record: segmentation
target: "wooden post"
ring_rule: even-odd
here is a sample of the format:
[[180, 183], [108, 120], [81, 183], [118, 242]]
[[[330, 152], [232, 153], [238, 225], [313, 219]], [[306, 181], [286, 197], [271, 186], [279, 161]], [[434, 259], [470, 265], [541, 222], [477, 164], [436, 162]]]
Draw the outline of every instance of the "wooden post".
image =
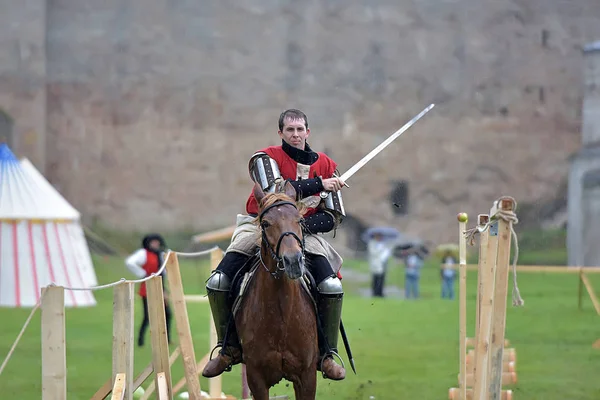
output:
[[466, 246], [466, 239], [464, 233], [466, 230], [466, 224], [468, 217], [461, 221], [459, 213], [459, 391], [460, 389], [459, 398], [461, 400], [466, 400], [466, 311]]
[[[209, 379], [209, 396], [212, 398], [221, 398], [222, 388], [221, 376]], [[209, 312], [210, 319], [209, 324], [210, 344], [210, 348], [213, 349], [217, 344], [217, 336], [215, 323], [211, 312]], [[220, 249], [216, 249], [211, 252], [210, 256], [211, 262], [211, 271], [216, 269], [223, 258], [223, 251]]]
[[172, 399], [172, 395], [171, 395], [169, 386], [167, 382], [166, 373], [164, 372], [158, 372], [156, 381], [157, 381], [157, 395], [159, 400], [170, 400]]
[[598, 315], [600, 315], [600, 302], [597, 298], [594, 291], [593, 287], [588, 279], [587, 275], [583, 272], [580, 277], [587, 290], [594, 307]]
[[[490, 379], [488, 383], [488, 392], [491, 400], [500, 400], [502, 385], [502, 364], [504, 348], [504, 341], [506, 321], [507, 297], [510, 258], [511, 238], [511, 227], [512, 223], [503, 219], [498, 219], [498, 250], [496, 267], [495, 290], [492, 332], [490, 347], [491, 360]], [[504, 212], [513, 212], [515, 203], [509, 199], [503, 199], [499, 201], [497, 208]], [[490, 217], [493, 218], [495, 206], [490, 212]]]
[[[510, 390], [502, 390], [500, 400], [512, 400], [512, 391]], [[449, 391], [449, 399], [452, 400], [456, 400], [459, 392], [458, 388], [451, 388]], [[473, 390], [469, 389], [467, 392], [466, 397], [467, 395], [467, 400], [476, 400], [475, 394], [474, 394]]]
[[247, 376], [246, 365], [242, 363], [242, 400], [251, 399], [251, 396], [247, 381]]
[[126, 381], [128, 380], [126, 375], [122, 373], [118, 373], [115, 377], [112, 378], [113, 382], [111, 400], [125, 400]]
[[42, 333], [41, 337], [42, 367], [42, 400], [65, 400], [67, 397], [67, 379], [66, 356], [65, 329], [64, 288], [56, 286], [50, 286], [42, 289], [41, 316], [41, 329]]
[[[477, 357], [474, 362], [474, 400], [486, 399], [486, 387], [489, 368], [489, 349], [493, 311], [494, 293], [496, 262], [498, 249], [497, 222], [493, 222], [488, 228], [487, 243], [483, 242], [480, 245], [486, 246], [486, 256], [481, 265], [480, 272], [482, 275], [482, 285], [479, 332], [478, 333]], [[487, 237], [479, 237], [483, 241]]]
[[196, 364], [196, 359], [191, 332], [188, 315], [181, 274], [177, 254], [169, 252], [166, 267], [170, 292], [171, 302], [173, 309], [176, 322], [185, 376], [190, 400], [201, 400], [201, 387], [198, 376]]
[[[147, 400], [154, 393], [156, 386], [156, 382], [154, 379], [148, 386], [144, 393], [139, 400]], [[181, 351], [180, 352], [180, 347], [177, 347], [169, 357], [169, 368], [171, 368], [174, 363], [179, 356]], [[177, 390], [174, 386], [171, 392], [176, 393], [177, 391], [183, 387], [183, 382]], [[151, 364], [150, 366], [151, 370], [150, 373], [155, 372]], [[182, 382], [186, 381], [184, 376], [184, 378], [182, 378]], [[143, 382], [143, 381], [139, 383], [141, 384]]]
[[124, 379], [124, 388], [123, 398], [129, 400], [133, 400], [134, 357], [134, 283], [127, 282], [114, 287], [113, 300], [113, 343], [112, 366], [112, 384], [114, 388], [118, 376]]
[[[483, 285], [484, 281], [487, 277], [487, 271], [484, 272], [484, 268], [487, 251], [487, 246], [489, 231], [486, 229], [479, 233], [479, 252], [477, 276], [478, 280], [477, 289], [475, 330], [473, 344], [475, 357], [472, 363], [473, 367], [473, 378], [471, 387], [475, 387], [476, 377], [475, 372], [477, 369], [476, 359], [477, 361], [477, 351], [479, 346], [480, 324], [480, 312], [483, 295]], [[478, 226], [481, 227], [485, 226], [489, 220], [489, 216], [486, 214], [480, 214], [478, 217]]]
[[579, 268], [579, 272], [578, 277], [579, 275], [578, 286], [578, 309], [582, 311], [582, 307], [583, 287], [583, 270], [580, 266]]
[[[149, 317], [152, 347], [153, 367], [156, 373], [155, 378], [155, 384], [158, 389], [158, 372], [164, 372], [169, 399], [172, 398], [172, 393], [171, 378], [169, 362], [169, 352], [166, 328], [165, 309], [165, 302], [163, 294], [162, 280], [162, 276], [156, 276], [146, 281]], [[157, 390], [157, 400], [161, 398]]]

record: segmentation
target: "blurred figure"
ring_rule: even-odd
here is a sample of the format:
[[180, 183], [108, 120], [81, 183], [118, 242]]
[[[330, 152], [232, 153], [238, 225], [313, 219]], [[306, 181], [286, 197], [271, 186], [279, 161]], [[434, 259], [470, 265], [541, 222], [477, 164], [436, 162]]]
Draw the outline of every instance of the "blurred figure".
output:
[[419, 284], [421, 269], [424, 263], [424, 257], [416, 248], [411, 248], [405, 251], [406, 256], [405, 261], [405, 299], [413, 298], [415, 299], [419, 298]]
[[[153, 273], [157, 273], [164, 261], [164, 256], [165, 242], [161, 235], [157, 234], [148, 234], [142, 240], [142, 247], [126, 258], [125, 263], [128, 269], [139, 279], [149, 276]], [[145, 333], [149, 325], [149, 318], [147, 297], [146, 282], [142, 282], [138, 293], [142, 297], [144, 316], [140, 327], [138, 339], [138, 346], [144, 346]], [[171, 343], [170, 329], [171, 317], [171, 311], [168, 302], [168, 295], [165, 289], [166, 273], [166, 269], [161, 273], [162, 279], [165, 307], [166, 325], [169, 344]]]
[[375, 233], [368, 242], [367, 248], [368, 250], [370, 270], [372, 275], [372, 292], [373, 297], [384, 297], [383, 293], [385, 277], [387, 270], [387, 263], [392, 253], [392, 247], [389, 242], [384, 241], [384, 236], [380, 233]]
[[453, 255], [451, 251], [446, 251], [442, 257], [441, 270], [442, 290], [441, 297], [450, 299], [450, 300], [454, 299], [454, 283], [456, 275], [456, 271], [454, 267], [457, 261]]

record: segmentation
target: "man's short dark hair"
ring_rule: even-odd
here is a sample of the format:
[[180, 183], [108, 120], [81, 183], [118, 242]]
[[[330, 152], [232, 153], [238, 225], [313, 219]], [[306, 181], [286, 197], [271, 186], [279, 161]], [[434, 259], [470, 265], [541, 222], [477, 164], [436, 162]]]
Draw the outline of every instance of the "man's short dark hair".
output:
[[308, 129], [308, 121], [307, 117], [302, 111], [295, 109], [289, 109], [280, 114], [278, 125], [279, 127], [279, 131], [282, 131], [284, 126], [284, 122], [286, 118], [293, 120], [299, 119], [303, 119], [305, 122], [305, 129]]

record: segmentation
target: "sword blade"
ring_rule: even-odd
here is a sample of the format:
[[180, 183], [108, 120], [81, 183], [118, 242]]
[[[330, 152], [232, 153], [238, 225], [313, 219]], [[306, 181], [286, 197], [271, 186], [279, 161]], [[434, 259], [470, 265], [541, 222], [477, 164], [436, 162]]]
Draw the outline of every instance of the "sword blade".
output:
[[347, 337], [346, 332], [342, 321], [340, 318], [340, 331], [343, 341], [352, 369], [356, 376], [356, 370], [354, 361], [350, 347]]
[[374, 149], [366, 155], [341, 176], [339, 177], [344, 181], [346, 181], [378, 154], [392, 142], [413, 125], [436, 105], [432, 103], [422, 111], [414, 117], [402, 127]]

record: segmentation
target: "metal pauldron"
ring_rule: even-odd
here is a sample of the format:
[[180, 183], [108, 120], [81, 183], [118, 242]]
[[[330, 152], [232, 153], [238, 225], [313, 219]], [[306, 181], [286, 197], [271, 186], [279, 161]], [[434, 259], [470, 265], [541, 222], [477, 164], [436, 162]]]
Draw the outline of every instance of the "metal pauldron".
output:
[[263, 190], [267, 192], [275, 192], [276, 184], [283, 179], [282, 178], [279, 168], [275, 160], [273, 159], [267, 154], [263, 152], [256, 152], [251, 158], [249, 164], [249, 171], [251, 179], [255, 182], [258, 182]]

